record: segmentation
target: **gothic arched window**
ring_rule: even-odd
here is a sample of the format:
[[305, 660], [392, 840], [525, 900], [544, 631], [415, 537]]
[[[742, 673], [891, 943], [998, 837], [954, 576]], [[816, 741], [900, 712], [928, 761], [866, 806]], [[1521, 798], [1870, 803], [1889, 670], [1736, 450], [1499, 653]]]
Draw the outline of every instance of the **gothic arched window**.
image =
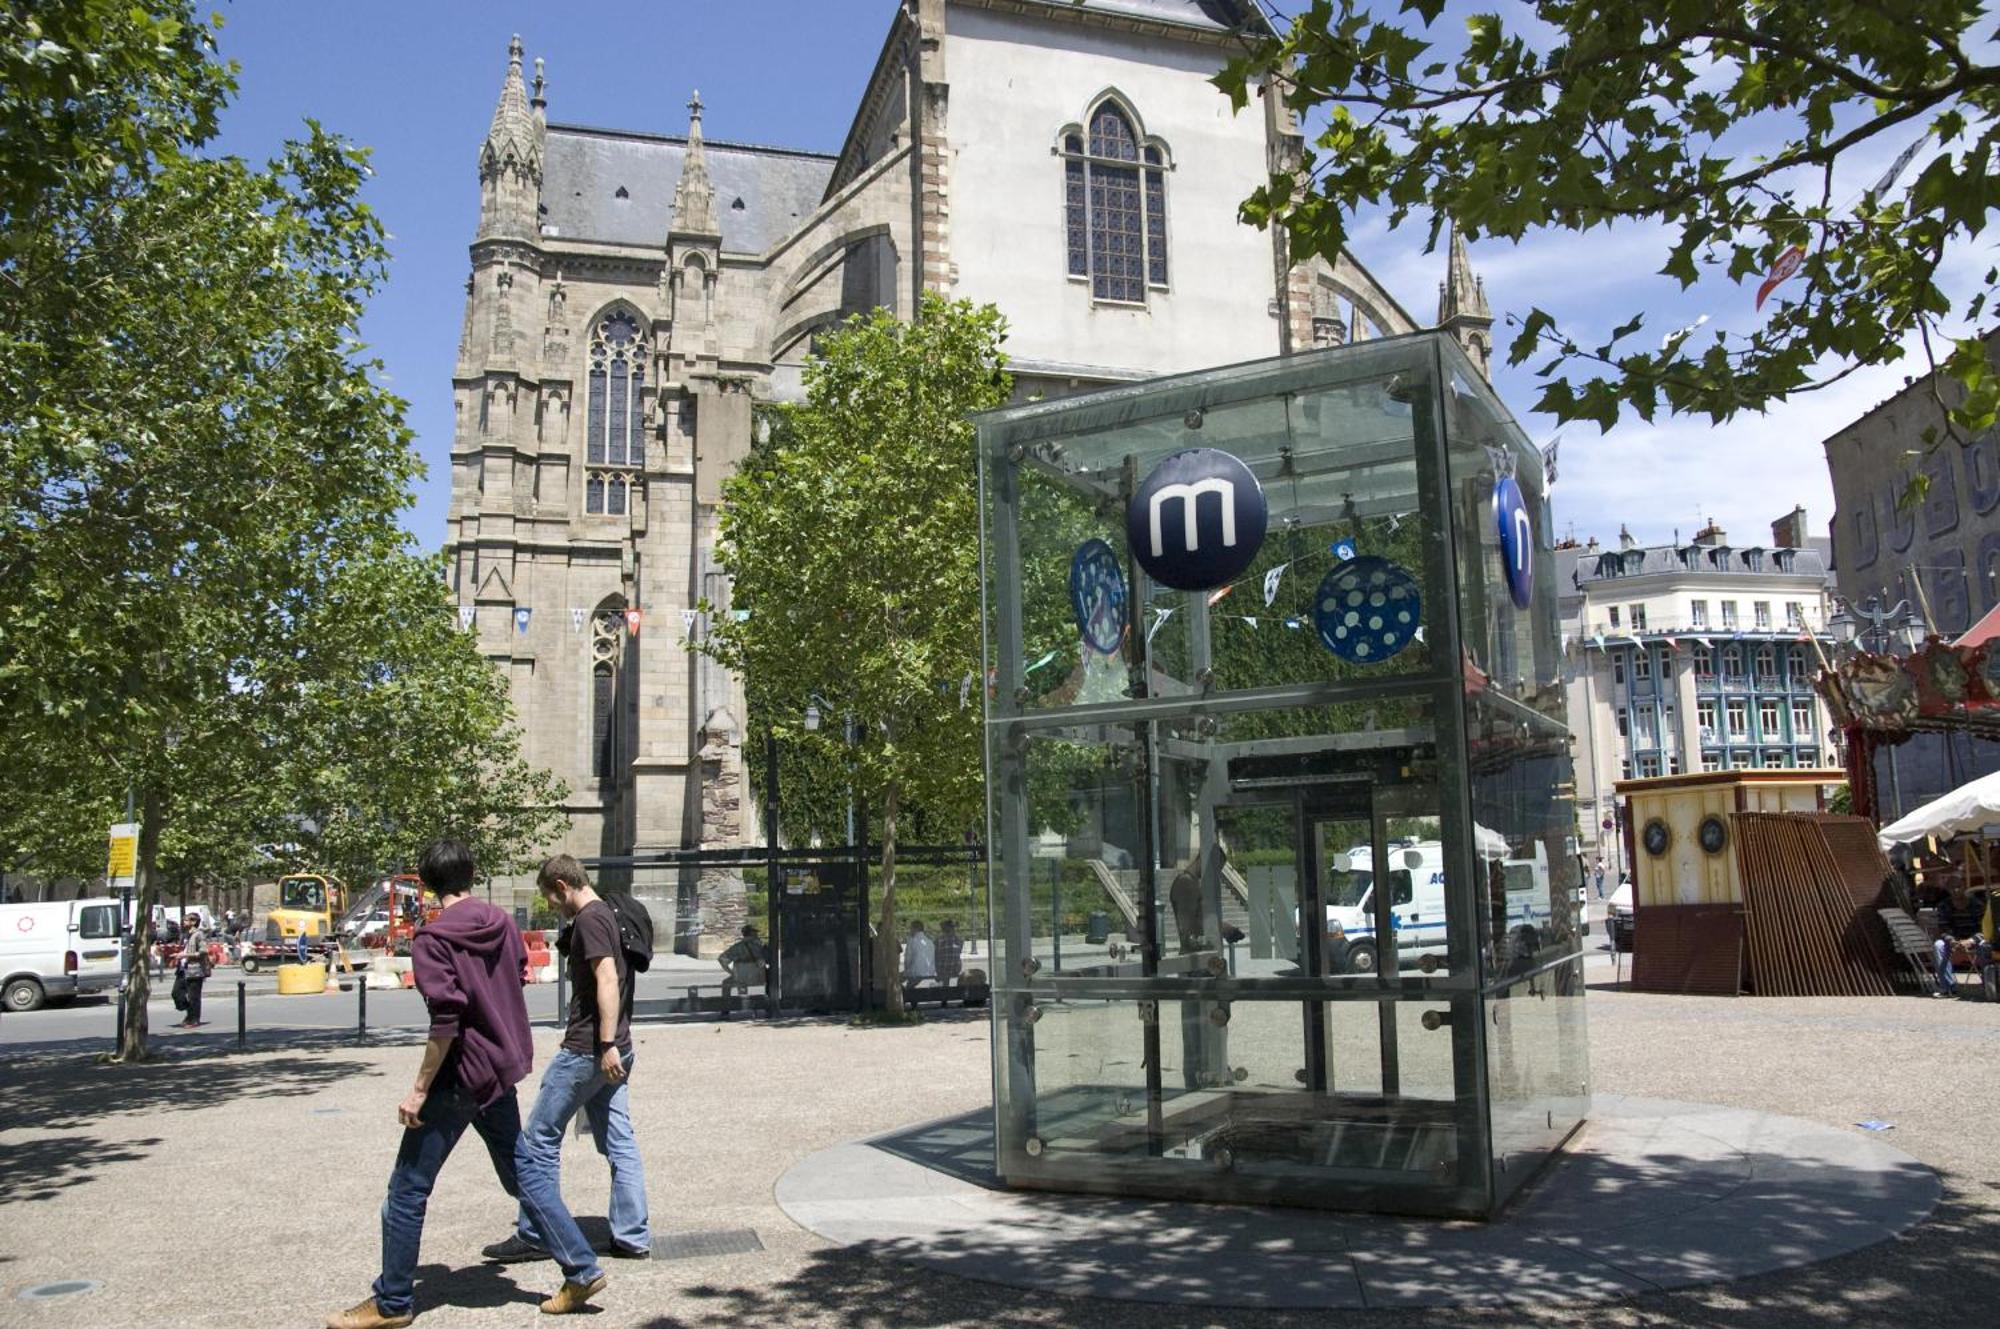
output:
[[618, 684], [624, 657], [626, 627], [624, 610], [615, 608], [601, 610], [593, 617], [591, 645], [591, 775], [598, 779], [613, 779], [619, 764], [617, 710], [620, 690]]
[[1094, 299], [1130, 303], [1144, 303], [1148, 287], [1165, 287], [1168, 282], [1165, 189], [1166, 158], [1161, 144], [1143, 140], [1128, 112], [1108, 97], [1092, 109], [1086, 126], [1073, 126], [1061, 136], [1065, 175], [1065, 225], [1068, 274], [1089, 280]]
[[592, 330], [587, 384], [585, 513], [597, 515], [622, 515], [631, 510], [639, 480], [631, 471], [644, 465], [643, 390], [647, 347], [636, 315], [620, 308], [602, 317]]

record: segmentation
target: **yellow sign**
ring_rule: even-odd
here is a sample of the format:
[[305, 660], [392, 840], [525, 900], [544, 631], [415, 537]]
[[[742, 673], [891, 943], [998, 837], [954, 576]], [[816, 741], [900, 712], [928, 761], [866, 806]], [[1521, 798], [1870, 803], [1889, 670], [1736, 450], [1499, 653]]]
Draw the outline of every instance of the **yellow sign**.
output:
[[136, 856], [139, 828], [137, 824], [126, 823], [111, 825], [110, 832], [107, 876], [114, 884], [122, 879], [129, 883], [136, 875]]

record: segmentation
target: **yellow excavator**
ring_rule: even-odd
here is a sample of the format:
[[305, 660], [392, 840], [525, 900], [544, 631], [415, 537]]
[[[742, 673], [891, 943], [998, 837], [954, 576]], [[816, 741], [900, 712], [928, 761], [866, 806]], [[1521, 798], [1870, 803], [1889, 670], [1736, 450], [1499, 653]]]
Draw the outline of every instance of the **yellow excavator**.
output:
[[331, 940], [337, 920], [345, 914], [346, 887], [336, 879], [323, 874], [288, 874], [278, 881], [279, 905], [268, 915], [282, 938], [294, 938], [300, 935]]

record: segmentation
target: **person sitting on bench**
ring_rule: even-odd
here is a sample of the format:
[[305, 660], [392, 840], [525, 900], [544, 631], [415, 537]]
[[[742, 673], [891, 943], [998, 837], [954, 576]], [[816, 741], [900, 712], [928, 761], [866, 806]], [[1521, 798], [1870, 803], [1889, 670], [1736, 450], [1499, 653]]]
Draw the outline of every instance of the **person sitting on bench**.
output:
[[726, 974], [721, 986], [721, 995], [726, 1004], [734, 991], [740, 992], [750, 987], [763, 987], [767, 982], [767, 951], [759, 939], [755, 924], [745, 924], [741, 931], [741, 939], [723, 952], [717, 959]]

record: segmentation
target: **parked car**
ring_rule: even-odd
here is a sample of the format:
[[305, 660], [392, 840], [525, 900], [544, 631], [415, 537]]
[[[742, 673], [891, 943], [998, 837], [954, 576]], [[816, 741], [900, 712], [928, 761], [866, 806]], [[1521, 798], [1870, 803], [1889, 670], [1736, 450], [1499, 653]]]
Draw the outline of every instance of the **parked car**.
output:
[[1633, 949], [1634, 925], [1634, 906], [1633, 885], [1629, 880], [1621, 883], [1608, 899], [1606, 905], [1606, 928], [1613, 947], [1616, 951], [1629, 952]]
[[34, 1011], [50, 1001], [64, 1001], [78, 995], [116, 988], [120, 980], [119, 901], [109, 896], [71, 900], [0, 905], [0, 1001], [8, 1013]]

